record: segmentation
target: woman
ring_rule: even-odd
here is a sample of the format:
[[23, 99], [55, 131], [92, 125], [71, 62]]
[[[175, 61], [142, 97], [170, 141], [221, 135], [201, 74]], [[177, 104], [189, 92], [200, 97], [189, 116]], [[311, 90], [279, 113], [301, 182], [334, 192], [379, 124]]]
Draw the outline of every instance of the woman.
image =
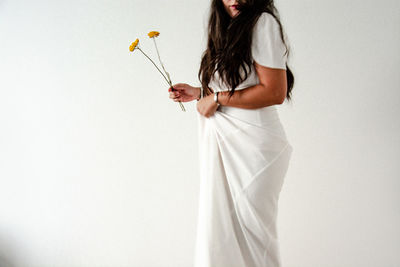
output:
[[293, 149], [287, 139], [279, 118], [276, 106], [283, 103], [286, 98], [289, 100], [294, 81], [292, 73], [287, 66], [288, 51], [283, 36], [282, 27], [272, 0], [212, 0], [208, 28], [208, 45], [203, 55], [199, 72], [202, 87], [194, 87], [184, 83], [175, 84], [169, 91], [172, 100], [185, 102], [197, 99], [199, 139], [200, 175], [200, 191], [197, 233], [194, 267], [276, 267], [281, 266], [279, 247], [276, 225], [278, 199]]

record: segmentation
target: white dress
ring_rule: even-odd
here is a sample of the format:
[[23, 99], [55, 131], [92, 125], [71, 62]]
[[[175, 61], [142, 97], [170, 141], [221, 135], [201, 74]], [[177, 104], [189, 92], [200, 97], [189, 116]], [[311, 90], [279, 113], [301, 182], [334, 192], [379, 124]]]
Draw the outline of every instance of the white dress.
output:
[[[293, 150], [287, 139], [279, 118], [276, 105], [255, 109], [245, 109], [226, 106], [220, 106], [213, 116], [206, 118], [197, 111], [200, 167], [200, 189], [194, 262], [194, 267], [280, 267], [281, 265], [276, 223], [279, 194], [289, 165], [289, 161]], [[279, 27], [273, 16], [267, 13], [262, 13], [254, 28], [252, 47], [253, 60], [262, 65], [273, 68], [286, 69], [286, 61], [285, 48], [279, 34]], [[251, 75], [236, 90], [242, 89], [260, 83], [252, 65]], [[208, 86], [215, 91], [227, 91], [226, 87], [219, 83], [217, 74]]]

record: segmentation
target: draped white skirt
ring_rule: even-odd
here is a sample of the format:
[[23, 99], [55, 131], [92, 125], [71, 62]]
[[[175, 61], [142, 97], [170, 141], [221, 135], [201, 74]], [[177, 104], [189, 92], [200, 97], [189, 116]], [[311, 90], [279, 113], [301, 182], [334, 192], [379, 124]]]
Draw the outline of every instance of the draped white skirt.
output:
[[194, 267], [280, 267], [281, 263], [276, 223], [279, 194], [287, 171], [290, 158], [293, 150], [287, 139], [279, 118], [276, 106], [270, 106], [258, 109], [244, 109], [226, 106], [220, 106], [214, 115], [207, 118], [197, 112], [198, 120], [199, 153], [200, 163], [200, 189], [197, 224], [197, 232], [195, 248]]

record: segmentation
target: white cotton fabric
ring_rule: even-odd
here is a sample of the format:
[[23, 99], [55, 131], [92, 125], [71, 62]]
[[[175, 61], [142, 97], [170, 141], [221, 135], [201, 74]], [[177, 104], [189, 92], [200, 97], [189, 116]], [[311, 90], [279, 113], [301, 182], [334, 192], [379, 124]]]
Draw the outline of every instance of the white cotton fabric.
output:
[[278, 22], [271, 14], [265, 12], [261, 14], [261, 15], [255, 26], [254, 30], [254, 34], [252, 42], [252, 53], [253, 59], [259, 64], [271, 68], [286, 69], [287, 54], [285, 54], [286, 48], [284, 43], [280, 34], [280, 28]]
[[[287, 139], [275, 105], [257, 109], [245, 109], [226, 106], [219, 106], [214, 115], [207, 118], [197, 112], [198, 122], [199, 153], [200, 163], [200, 188], [194, 263], [194, 267], [280, 267], [281, 263], [276, 221], [278, 209], [278, 199], [293, 149]], [[282, 44], [278, 41], [276, 29], [272, 16], [264, 12], [255, 26], [256, 33], [252, 49], [255, 60], [267, 66], [283, 68], [286, 59], [282, 54]], [[250, 77], [243, 83], [252, 85], [258, 83], [257, 75]], [[211, 87], [215, 91], [226, 91], [225, 87], [218, 87], [215, 82]]]

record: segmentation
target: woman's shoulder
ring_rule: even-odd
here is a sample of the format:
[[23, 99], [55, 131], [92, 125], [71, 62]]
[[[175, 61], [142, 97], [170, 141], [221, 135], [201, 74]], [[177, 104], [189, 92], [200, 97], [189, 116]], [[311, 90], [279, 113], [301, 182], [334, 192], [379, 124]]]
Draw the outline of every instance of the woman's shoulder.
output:
[[258, 29], [267, 28], [272, 27], [273, 28], [278, 26], [278, 22], [275, 17], [271, 14], [267, 12], [262, 12], [259, 17], [256, 23], [255, 27]]
[[254, 60], [258, 63], [264, 66], [272, 68], [286, 69], [287, 54], [286, 53], [286, 46], [284, 43], [283, 37], [281, 37], [280, 27], [278, 21], [272, 14], [266, 12], [262, 12], [255, 26], [252, 42], [252, 55]]
[[270, 13], [265, 11], [260, 14], [260, 18], [265, 19], [275, 19], [273, 15]]

